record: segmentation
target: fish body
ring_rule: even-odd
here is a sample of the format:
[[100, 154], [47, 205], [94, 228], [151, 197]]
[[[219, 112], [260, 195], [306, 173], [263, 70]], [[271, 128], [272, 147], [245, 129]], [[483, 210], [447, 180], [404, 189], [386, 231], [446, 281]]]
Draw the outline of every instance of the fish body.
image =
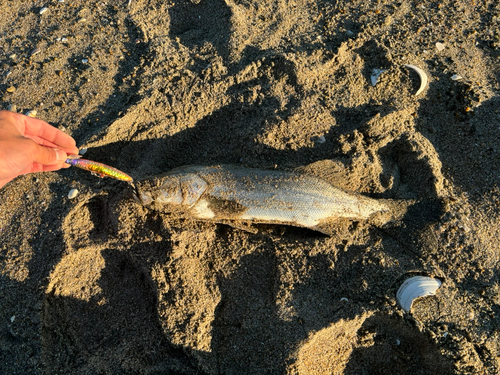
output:
[[133, 181], [132, 177], [117, 169], [104, 164], [85, 159], [81, 159], [78, 155], [70, 155], [66, 161], [66, 163], [88, 171], [102, 178], [109, 177], [123, 181], [131, 182]]
[[244, 168], [230, 165], [218, 165], [216, 166], [190, 166], [176, 169], [164, 175], [138, 183], [138, 197], [144, 205], [163, 212], [181, 212], [192, 218], [210, 220], [217, 222], [239, 221], [247, 221], [255, 223], [270, 223], [303, 227], [327, 233], [323, 228], [324, 224], [336, 219], [366, 220], [378, 213], [391, 211], [386, 203], [357, 194], [346, 192], [315, 176], [293, 172]]

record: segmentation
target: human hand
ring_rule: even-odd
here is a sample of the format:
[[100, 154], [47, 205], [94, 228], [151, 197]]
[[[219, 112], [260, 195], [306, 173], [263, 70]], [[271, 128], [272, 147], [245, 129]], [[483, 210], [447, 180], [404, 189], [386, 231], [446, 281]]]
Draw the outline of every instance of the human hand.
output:
[[0, 114], [0, 188], [19, 175], [35, 172], [53, 171], [71, 166], [64, 163], [68, 154], [78, 154], [78, 149], [73, 138], [65, 133], [53, 127], [44, 121], [8, 111], [2, 110]]

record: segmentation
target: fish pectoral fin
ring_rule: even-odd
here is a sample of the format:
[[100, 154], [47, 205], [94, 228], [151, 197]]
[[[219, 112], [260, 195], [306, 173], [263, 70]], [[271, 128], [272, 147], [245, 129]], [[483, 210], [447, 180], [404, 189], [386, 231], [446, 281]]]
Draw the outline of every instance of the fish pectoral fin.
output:
[[258, 233], [258, 229], [254, 227], [250, 224], [246, 224], [241, 222], [237, 222], [228, 220], [223, 220], [219, 222], [221, 223], [232, 227], [252, 234], [256, 234]]

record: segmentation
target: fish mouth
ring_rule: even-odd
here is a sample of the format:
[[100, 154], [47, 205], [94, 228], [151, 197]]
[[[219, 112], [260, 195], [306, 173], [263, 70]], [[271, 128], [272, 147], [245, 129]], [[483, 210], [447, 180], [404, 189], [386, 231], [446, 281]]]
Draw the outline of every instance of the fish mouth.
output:
[[148, 192], [140, 189], [140, 187], [135, 183], [129, 183], [132, 187], [133, 191], [132, 192], [132, 199], [136, 202], [140, 204], [145, 206], [151, 204], [154, 200], [152, 195]]

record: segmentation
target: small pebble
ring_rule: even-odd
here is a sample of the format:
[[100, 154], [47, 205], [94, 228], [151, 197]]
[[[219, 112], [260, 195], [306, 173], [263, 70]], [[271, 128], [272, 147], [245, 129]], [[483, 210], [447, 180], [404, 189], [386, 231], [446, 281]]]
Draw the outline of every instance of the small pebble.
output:
[[15, 320], [16, 316], [14, 314], [10, 319], [10, 320], [12, 324]]
[[324, 135], [320, 135], [322, 136], [314, 137], [313, 136], [313, 141], [314, 141], [319, 144], [322, 144], [326, 142], [326, 139]]
[[78, 194], [78, 190], [76, 189], [71, 189], [68, 194], [68, 198], [70, 199], [74, 199]]
[[11, 93], [15, 92], [16, 88], [13, 86], [10, 87], [6, 89], [7, 92]]
[[16, 58], [16, 54], [13, 54], [8, 57], [11, 59], [15, 59]]
[[443, 51], [445, 49], [445, 45], [443, 43], [437, 42], [436, 45], [436, 49], [439, 51]]
[[9, 104], [7, 108], [7, 110], [11, 111], [12, 112], [17, 112], [17, 108], [15, 104]]
[[39, 12], [40, 15], [44, 14], [48, 9], [47, 7], [43, 7]]
[[82, 59], [82, 63], [86, 64], [87, 62], [88, 64], [88, 59]]
[[455, 81], [456, 80], [461, 80], [463, 77], [457, 74], [455, 74], [450, 78]]
[[36, 118], [37, 112], [36, 110], [29, 110], [31, 111], [27, 111], [25, 114], [25, 116], [32, 117], [32, 118]]

